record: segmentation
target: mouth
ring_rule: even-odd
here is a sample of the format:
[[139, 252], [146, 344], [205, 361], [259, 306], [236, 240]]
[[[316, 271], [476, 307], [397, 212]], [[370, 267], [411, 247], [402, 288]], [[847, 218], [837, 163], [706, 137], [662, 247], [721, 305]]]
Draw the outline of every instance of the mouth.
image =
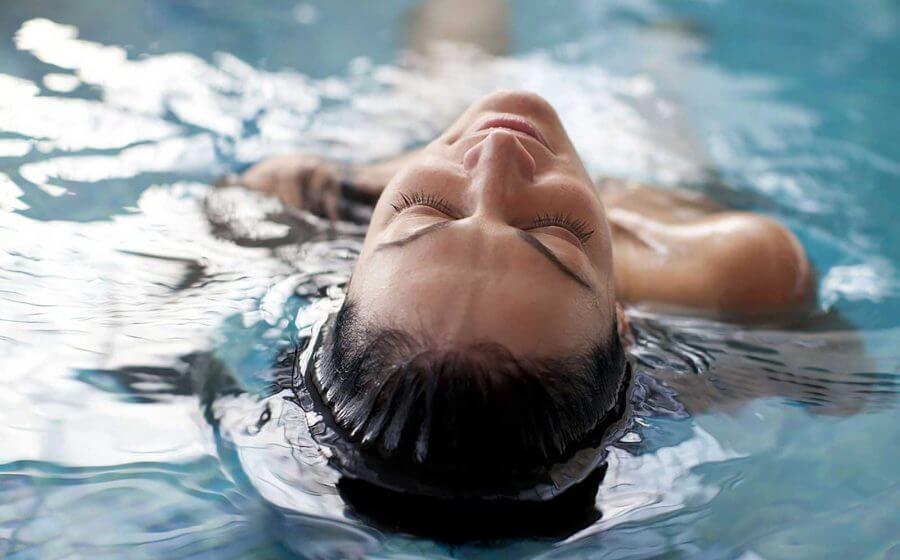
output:
[[477, 131], [484, 131], [494, 129], [503, 129], [522, 134], [535, 140], [545, 147], [549, 151], [553, 152], [546, 140], [538, 129], [528, 120], [518, 116], [512, 115], [502, 115], [487, 119], [478, 126]]

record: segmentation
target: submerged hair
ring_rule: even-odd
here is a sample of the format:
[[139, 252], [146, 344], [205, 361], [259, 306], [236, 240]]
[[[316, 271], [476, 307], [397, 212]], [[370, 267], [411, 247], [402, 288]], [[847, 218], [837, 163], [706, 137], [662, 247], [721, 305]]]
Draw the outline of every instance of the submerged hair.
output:
[[426, 338], [394, 329], [370, 326], [359, 319], [352, 303], [345, 304], [336, 316], [326, 340], [313, 381], [336, 426], [358, 447], [392, 463], [435, 474], [459, 476], [482, 475], [505, 477], [562, 461], [587, 444], [595, 442], [620, 415], [626, 377], [626, 357], [618, 337], [593, 345], [586, 353], [550, 359], [532, 359], [516, 356], [503, 346], [495, 343], [472, 344], [450, 349], [437, 346]]

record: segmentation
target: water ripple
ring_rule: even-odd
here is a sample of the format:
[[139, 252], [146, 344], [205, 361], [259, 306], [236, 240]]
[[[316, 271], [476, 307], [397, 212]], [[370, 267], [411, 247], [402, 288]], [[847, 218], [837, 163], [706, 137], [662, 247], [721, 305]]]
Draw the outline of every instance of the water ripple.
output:
[[[338, 29], [365, 8], [275, 3], [218, 12], [247, 52], [216, 52], [201, 5], [180, 9], [128, 0], [81, 29], [66, 23], [75, 9], [55, 5], [53, 21], [11, 0], [10, 13], [23, 15], [0, 80], [0, 377], [0, 556], [27, 558], [98, 557], [563, 557], [642, 558], [654, 555], [719, 558], [871, 556], [896, 549], [896, 437], [900, 364], [897, 348], [898, 259], [892, 190], [900, 165], [880, 127], [895, 120], [882, 90], [891, 69], [859, 62], [869, 50], [888, 61], [896, 59], [897, 12], [887, 3], [797, 3], [790, 12], [752, 4], [665, 6], [654, 0], [572, 4], [572, 18], [539, 3], [523, 4], [524, 45], [552, 45], [498, 60], [446, 46], [440, 65], [386, 64], [339, 47], [334, 54], [348, 69], [341, 75], [265, 69], [250, 29], [275, 29], [280, 20]], [[725, 203], [766, 212], [783, 220], [801, 237], [819, 272], [821, 310], [807, 322], [789, 327], [743, 327], [628, 310], [635, 335], [633, 417], [621, 440], [611, 445], [609, 464], [595, 501], [596, 521], [562, 540], [523, 539], [452, 545], [374, 528], [344, 503], [334, 472], [308, 431], [314, 419], [292, 398], [293, 351], [310, 341], [316, 325], [339, 305], [365, 230], [345, 224], [334, 229], [251, 192], [208, 187], [214, 178], [276, 152], [304, 150], [353, 161], [384, 157], [431, 138], [469, 101], [497, 87], [533, 88], [556, 105], [592, 173], [665, 183], [696, 184]], [[164, 34], [159, 45], [141, 46], [136, 30], [153, 20], [190, 27], [193, 49], [173, 47]], [[278, 27], [278, 47], [313, 65], [318, 54], [294, 48], [292, 30]], [[121, 18], [134, 28], [134, 48], [103, 37]], [[754, 29], [781, 30], [790, 24], [790, 46], [771, 30], [761, 42]], [[762, 69], [741, 58], [748, 47], [762, 50]], [[792, 52], [811, 54], [791, 67]], [[377, 12], [404, 8], [387, 1]]]

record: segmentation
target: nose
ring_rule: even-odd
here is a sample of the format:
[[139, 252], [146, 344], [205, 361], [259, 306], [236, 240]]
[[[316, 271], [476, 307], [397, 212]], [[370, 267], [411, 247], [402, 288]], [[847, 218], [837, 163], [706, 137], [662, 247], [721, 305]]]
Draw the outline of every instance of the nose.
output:
[[505, 130], [492, 130], [485, 139], [468, 150], [463, 157], [463, 166], [472, 179], [472, 186], [477, 192], [480, 208], [487, 210], [507, 207], [509, 197], [515, 195], [517, 191], [533, 182], [535, 171], [535, 162], [533, 158], [513, 133]]

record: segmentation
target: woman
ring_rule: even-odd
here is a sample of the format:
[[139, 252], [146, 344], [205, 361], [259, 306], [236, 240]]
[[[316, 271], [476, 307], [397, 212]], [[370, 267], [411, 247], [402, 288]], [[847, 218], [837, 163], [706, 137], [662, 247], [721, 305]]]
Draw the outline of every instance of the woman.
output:
[[475, 103], [438, 138], [420, 150], [389, 161], [352, 169], [300, 155], [282, 156], [258, 164], [242, 176], [242, 184], [279, 197], [286, 204], [335, 220], [364, 217], [366, 203], [373, 204], [367, 234], [347, 290], [346, 302], [332, 323], [308, 387], [340, 438], [335, 459], [345, 472], [391, 489], [454, 497], [550, 498], [587, 477], [598, 461], [589, 453], [620, 416], [630, 371], [622, 348], [630, 335], [621, 305], [655, 305], [733, 319], [759, 319], [804, 310], [812, 298], [812, 275], [802, 247], [783, 226], [758, 215], [721, 210], [696, 195], [604, 181], [594, 186], [553, 108], [539, 96], [521, 91], [499, 91]]

